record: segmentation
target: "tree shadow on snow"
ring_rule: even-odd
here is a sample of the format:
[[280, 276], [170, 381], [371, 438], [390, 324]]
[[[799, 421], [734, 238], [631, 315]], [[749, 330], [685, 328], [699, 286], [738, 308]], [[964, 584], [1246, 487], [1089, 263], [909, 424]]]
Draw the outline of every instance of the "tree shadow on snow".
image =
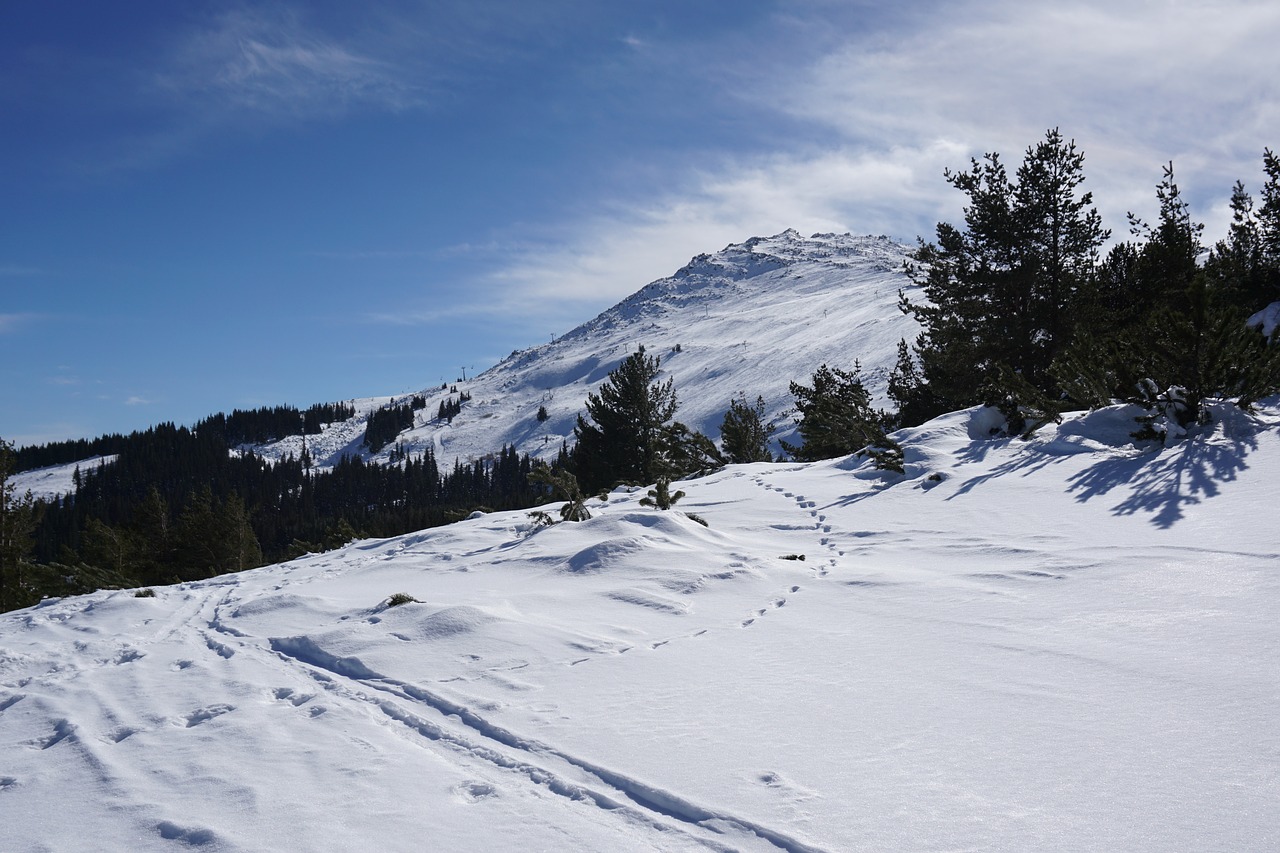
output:
[[1076, 494], [1076, 500], [1082, 503], [1108, 493], [1117, 486], [1128, 486], [1129, 495], [1111, 509], [1114, 515], [1131, 515], [1146, 511], [1153, 514], [1152, 523], [1161, 528], [1170, 528], [1184, 517], [1184, 508], [1218, 496], [1222, 484], [1236, 480], [1239, 474], [1248, 467], [1244, 457], [1258, 446], [1256, 435], [1233, 436], [1230, 441], [1214, 440], [1209, 436], [1189, 439], [1153, 454], [1134, 457], [1105, 459], [1070, 477], [1068, 491]]
[[[1245, 456], [1258, 447], [1256, 426], [1188, 438], [1173, 446], [1135, 455], [1109, 456], [1068, 478], [1067, 492], [1075, 494], [1077, 502], [1082, 503], [1107, 494], [1122, 485], [1130, 493], [1111, 510], [1117, 516], [1152, 513], [1152, 523], [1161, 528], [1170, 528], [1183, 518], [1185, 508], [1219, 495], [1222, 484], [1234, 481], [1247, 466]], [[1077, 456], [1075, 452], [1063, 453], [1046, 448], [1028, 447], [1028, 451], [964, 482], [947, 500], [953, 500], [990, 481], [1012, 474], [1028, 475]], [[977, 442], [957, 459], [963, 462], [981, 461], [1001, 442], [1007, 444], [1012, 440], [1003, 439], [991, 442]]]

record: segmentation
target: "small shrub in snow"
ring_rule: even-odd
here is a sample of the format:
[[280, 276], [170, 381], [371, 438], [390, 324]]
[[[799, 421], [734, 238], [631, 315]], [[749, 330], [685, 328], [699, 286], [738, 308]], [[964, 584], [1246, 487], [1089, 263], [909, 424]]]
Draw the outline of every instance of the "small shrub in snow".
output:
[[561, 520], [578, 522], [590, 519], [591, 515], [585, 504], [585, 498], [582, 493], [576, 477], [571, 472], [562, 470], [558, 471], [552, 470], [546, 463], [538, 462], [528, 477], [529, 483], [543, 485], [549, 488], [553, 496], [562, 497], [567, 500], [560, 510]]
[[805, 561], [807, 557], [803, 554], [790, 554], [781, 556], [780, 559], [786, 560], [797, 561]]
[[409, 594], [403, 593], [397, 593], [390, 596], [386, 603], [386, 607], [389, 608], [411, 603], [420, 603], [420, 601]]
[[134, 594], [134, 598], [153, 598], [157, 596], [154, 590], [149, 588], [138, 589]]

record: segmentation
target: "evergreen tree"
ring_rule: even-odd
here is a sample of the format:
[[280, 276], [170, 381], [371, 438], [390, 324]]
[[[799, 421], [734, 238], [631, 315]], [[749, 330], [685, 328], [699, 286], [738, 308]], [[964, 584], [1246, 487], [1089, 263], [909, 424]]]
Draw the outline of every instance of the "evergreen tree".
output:
[[[893, 418], [894, 425], [899, 427], [919, 425], [940, 412], [928, 386], [905, 339], [899, 339], [896, 363], [888, 378], [887, 396], [898, 406]], [[924, 346], [923, 335], [917, 341], [918, 346]]]
[[579, 415], [575, 428], [577, 443], [573, 456], [575, 473], [589, 491], [611, 487], [619, 482], [652, 483], [658, 478], [665, 430], [679, 405], [670, 379], [658, 381], [660, 362], [658, 358], [647, 356], [642, 346], [612, 371], [597, 393], [589, 394], [586, 404], [587, 416]]
[[16, 487], [11, 478], [16, 461], [12, 444], [0, 438], [0, 611], [26, 606], [38, 602], [40, 596], [32, 581], [30, 555], [34, 543], [33, 536], [37, 520], [36, 506], [30, 492], [22, 496], [16, 495]]
[[537, 462], [527, 476], [529, 483], [546, 488], [552, 496], [567, 501], [560, 509], [561, 519], [565, 521], [578, 522], [590, 519], [591, 515], [585, 503], [585, 499], [577, 479], [572, 472], [563, 469], [553, 470], [543, 462]]
[[1118, 398], [1141, 404], [1151, 412], [1141, 436], [1155, 437], [1209, 420], [1208, 401], [1219, 397], [1231, 398], [1243, 407], [1280, 388], [1280, 349], [1268, 346], [1260, 334], [1244, 325], [1248, 314], [1241, 306], [1240, 294], [1248, 289], [1249, 270], [1259, 264], [1258, 232], [1251, 220], [1251, 204], [1239, 184], [1233, 196], [1233, 233], [1203, 268], [1199, 265], [1201, 224], [1193, 220], [1169, 164], [1156, 190], [1161, 212], [1155, 226], [1130, 215], [1134, 236], [1142, 242], [1132, 251], [1132, 291], [1140, 298], [1141, 315], [1126, 327], [1082, 336], [1054, 368], [1064, 388], [1075, 400], [1097, 406]]
[[885, 434], [882, 415], [871, 408], [870, 396], [861, 379], [860, 366], [855, 362], [854, 370], [850, 372], [822, 364], [813, 375], [811, 387], [792, 382], [790, 386], [800, 416], [796, 421], [802, 442], [798, 447], [782, 441], [783, 448], [799, 461], [813, 461], [849, 455], [867, 446], [897, 447]]
[[931, 410], [916, 416], [927, 416], [982, 402], [982, 388], [997, 379], [1003, 364], [1045, 391], [1051, 382], [1048, 367], [1071, 339], [1073, 310], [1089, 282], [1101, 245], [1108, 237], [1088, 192], [1083, 192], [1083, 155], [1054, 128], [1042, 142], [1028, 149], [1013, 181], [996, 152], [972, 162], [971, 171], [945, 174], [946, 180], [969, 197], [964, 230], [939, 222], [936, 243], [921, 243], [907, 269], [913, 280], [923, 288], [927, 301], [912, 304], [903, 294], [900, 307], [920, 321], [925, 330], [916, 347], [922, 373], [930, 389]]
[[766, 423], [764, 416], [765, 402], [759, 395], [754, 404], [748, 404], [742, 393], [731, 400], [720, 427], [722, 450], [729, 463], [773, 462], [773, 458], [769, 448], [769, 440], [776, 427], [772, 422]]

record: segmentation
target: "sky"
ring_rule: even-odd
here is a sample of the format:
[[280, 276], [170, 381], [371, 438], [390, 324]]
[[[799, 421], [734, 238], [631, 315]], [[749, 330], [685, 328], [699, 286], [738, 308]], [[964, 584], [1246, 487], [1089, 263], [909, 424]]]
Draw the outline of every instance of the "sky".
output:
[[890, 235], [910, 241], [962, 216], [963, 198], [942, 176], [991, 150], [1012, 162], [1056, 126], [1085, 152], [1086, 185], [1117, 239], [1127, 234], [1126, 212], [1155, 216], [1155, 188], [1168, 161], [1211, 242], [1225, 231], [1227, 199], [1236, 179], [1258, 191], [1264, 147], [1280, 148], [1280, 111], [1275, 92], [1280, 6], [1269, 0], [1098, 0], [882, 3], [856, 0], [590, 2], [586, 0], [190, 3], [46, 0], [0, 6], [0, 438], [22, 445], [141, 429], [166, 420], [186, 425], [216, 411], [405, 393], [485, 369], [508, 354], [565, 332], [697, 254], [786, 229]]

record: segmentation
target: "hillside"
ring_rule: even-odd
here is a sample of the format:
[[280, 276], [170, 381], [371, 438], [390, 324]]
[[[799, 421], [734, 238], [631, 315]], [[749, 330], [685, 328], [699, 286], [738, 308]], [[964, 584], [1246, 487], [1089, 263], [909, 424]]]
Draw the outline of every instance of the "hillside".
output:
[[[879, 405], [888, 405], [883, 393], [900, 338], [915, 339], [919, 326], [897, 309], [898, 291], [916, 292], [902, 270], [909, 247], [883, 237], [818, 234], [806, 238], [791, 230], [768, 238], [754, 238], [709, 255], [700, 255], [670, 277], [654, 282], [555, 341], [514, 353], [474, 378], [420, 390], [427, 406], [414, 413], [415, 426], [375, 455], [362, 445], [370, 413], [415, 395], [351, 399], [356, 416], [305, 438], [306, 448], [319, 469], [331, 467], [345, 454], [387, 462], [397, 444], [413, 455], [431, 447], [442, 465], [481, 458], [508, 445], [537, 457], [553, 459], [564, 441], [573, 442], [573, 425], [587, 398], [619, 363], [641, 345], [661, 358], [664, 375], [672, 377], [681, 405], [676, 418], [716, 439], [730, 399], [739, 392], [766, 400], [766, 413], [779, 427], [775, 440], [793, 437], [791, 381], [805, 382], [822, 362], [850, 370], [857, 360]], [[18, 492], [48, 498], [71, 492], [73, 470], [98, 466], [99, 458], [20, 473], [14, 478]], [[302, 455], [303, 437], [293, 436], [251, 449], [270, 460]], [[436, 419], [441, 402], [458, 400], [461, 391], [472, 395], [452, 422]], [[544, 405], [549, 417], [544, 423], [535, 416]]]
[[[962, 411], [901, 433], [908, 473], [888, 476], [857, 461], [737, 466], [686, 484], [680, 508], [703, 515], [711, 526], [637, 505], [640, 494], [619, 490], [586, 522], [536, 530], [523, 512], [478, 516], [466, 522], [134, 597], [130, 591], [98, 592], [0, 616], [0, 798], [6, 849], [407, 850], [1262, 850], [1280, 847], [1280, 742], [1277, 738], [1280, 564], [1270, 523], [1280, 462], [1280, 398], [1268, 399], [1254, 416], [1224, 408], [1205, 434], [1165, 449], [1132, 445], [1133, 411], [1121, 406], [1071, 418], [1031, 441], [987, 439], [990, 410]], [[420, 603], [384, 606], [399, 591]]]
[[[440, 401], [459, 397], [448, 389], [425, 387], [426, 408], [417, 413], [416, 426], [398, 439], [410, 454], [431, 446], [442, 463], [476, 458], [511, 444], [521, 452], [552, 459], [564, 440], [572, 441], [573, 425], [587, 397], [623, 359], [641, 346], [660, 357], [665, 374], [672, 378], [681, 403], [677, 418], [714, 438], [731, 398], [739, 392], [765, 398], [768, 415], [779, 423], [781, 439], [791, 434], [789, 382], [806, 381], [822, 362], [848, 369], [860, 359], [869, 384], [883, 404], [884, 384], [900, 338], [915, 339], [917, 324], [896, 310], [899, 289], [913, 290], [902, 269], [909, 247], [882, 237], [818, 234], [806, 238], [792, 230], [767, 238], [755, 238], [697, 258], [671, 276], [654, 282], [555, 341], [514, 353], [480, 375], [452, 384], [472, 397], [452, 423], [436, 421]], [[390, 397], [355, 401], [362, 415], [308, 439], [308, 448], [319, 465], [331, 465], [344, 453], [359, 453], [367, 410], [391, 401]], [[270, 458], [301, 451], [301, 438], [294, 437], [258, 450]], [[550, 418], [540, 424], [535, 415], [544, 405]], [[378, 455], [386, 460], [391, 446]]]

